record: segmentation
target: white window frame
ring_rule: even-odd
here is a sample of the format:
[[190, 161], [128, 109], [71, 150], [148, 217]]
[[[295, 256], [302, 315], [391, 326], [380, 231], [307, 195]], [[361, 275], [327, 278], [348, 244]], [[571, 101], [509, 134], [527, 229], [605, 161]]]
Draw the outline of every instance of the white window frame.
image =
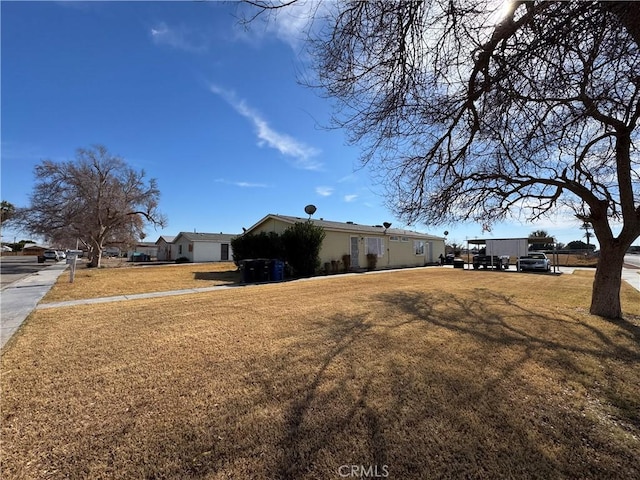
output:
[[368, 254], [372, 253], [377, 255], [379, 258], [384, 256], [384, 239], [380, 237], [365, 237], [365, 241], [366, 253]]
[[414, 240], [414, 252], [416, 256], [424, 256], [425, 254], [425, 241], [423, 240]]

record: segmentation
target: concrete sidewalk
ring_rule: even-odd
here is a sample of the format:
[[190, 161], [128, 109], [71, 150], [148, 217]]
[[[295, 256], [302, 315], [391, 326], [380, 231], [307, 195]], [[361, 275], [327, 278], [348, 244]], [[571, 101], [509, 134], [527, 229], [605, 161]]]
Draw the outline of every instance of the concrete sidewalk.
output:
[[639, 291], [640, 291], [640, 269], [628, 268], [623, 268], [622, 275], [622, 279], [628, 283], [633, 287]]
[[0, 294], [0, 348], [2, 348], [16, 331], [31, 312], [35, 309], [37, 304], [52, 287], [68, 265], [63, 261], [50, 266], [17, 281], [4, 288]]

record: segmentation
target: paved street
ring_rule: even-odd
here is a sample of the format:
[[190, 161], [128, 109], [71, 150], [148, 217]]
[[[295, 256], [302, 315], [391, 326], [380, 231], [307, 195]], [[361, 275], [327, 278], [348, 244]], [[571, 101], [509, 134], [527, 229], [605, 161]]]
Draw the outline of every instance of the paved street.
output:
[[640, 268], [640, 254], [631, 254], [625, 256], [625, 264], [635, 267]]
[[45, 268], [55, 263], [50, 261], [40, 264], [37, 261], [37, 256], [25, 255], [19, 255], [15, 256], [4, 255], [0, 257], [0, 278], [1, 282], [0, 289], [4, 289], [10, 284], [27, 276], [40, 271]]

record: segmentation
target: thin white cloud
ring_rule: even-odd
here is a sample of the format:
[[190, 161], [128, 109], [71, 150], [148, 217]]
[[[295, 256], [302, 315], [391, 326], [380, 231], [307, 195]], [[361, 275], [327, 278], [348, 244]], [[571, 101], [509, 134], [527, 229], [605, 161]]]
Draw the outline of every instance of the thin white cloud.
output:
[[260, 114], [248, 106], [244, 100], [239, 99], [235, 96], [234, 92], [223, 89], [215, 85], [210, 86], [211, 91], [222, 98], [230, 105], [241, 115], [250, 121], [255, 127], [257, 136], [259, 140], [258, 145], [273, 148], [277, 150], [284, 155], [293, 159], [293, 166], [300, 169], [309, 170], [319, 170], [323, 167], [322, 163], [314, 159], [321, 151], [316, 148], [308, 145], [288, 135], [274, 130]]
[[218, 183], [222, 183], [239, 187], [244, 188], [269, 188], [269, 185], [263, 183], [259, 183], [243, 181], [231, 181], [224, 179], [216, 179], [215, 181]]
[[349, 195], [345, 195], [343, 199], [344, 199], [345, 202], [352, 202], [359, 196], [356, 194], [347, 194]]
[[345, 183], [347, 182], [352, 183], [356, 181], [357, 181], [357, 177], [353, 174], [350, 174], [343, 177], [338, 180], [338, 183]]
[[176, 49], [194, 53], [202, 53], [208, 51], [208, 42], [202, 33], [183, 26], [168, 26], [165, 22], [161, 22], [150, 28], [149, 33], [154, 44], [159, 45], [165, 45]]
[[331, 196], [334, 191], [334, 187], [318, 186], [315, 190], [318, 195], [325, 197]]

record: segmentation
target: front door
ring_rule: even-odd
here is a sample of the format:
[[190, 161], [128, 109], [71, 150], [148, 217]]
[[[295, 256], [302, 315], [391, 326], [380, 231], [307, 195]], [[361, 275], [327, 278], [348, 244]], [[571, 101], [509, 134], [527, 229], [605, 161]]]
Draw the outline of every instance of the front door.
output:
[[350, 237], [350, 249], [351, 263], [351, 267], [359, 268], [359, 241], [358, 237]]
[[224, 261], [228, 261], [229, 259], [229, 244], [223, 244], [225, 243], [221, 244], [221, 260]]

